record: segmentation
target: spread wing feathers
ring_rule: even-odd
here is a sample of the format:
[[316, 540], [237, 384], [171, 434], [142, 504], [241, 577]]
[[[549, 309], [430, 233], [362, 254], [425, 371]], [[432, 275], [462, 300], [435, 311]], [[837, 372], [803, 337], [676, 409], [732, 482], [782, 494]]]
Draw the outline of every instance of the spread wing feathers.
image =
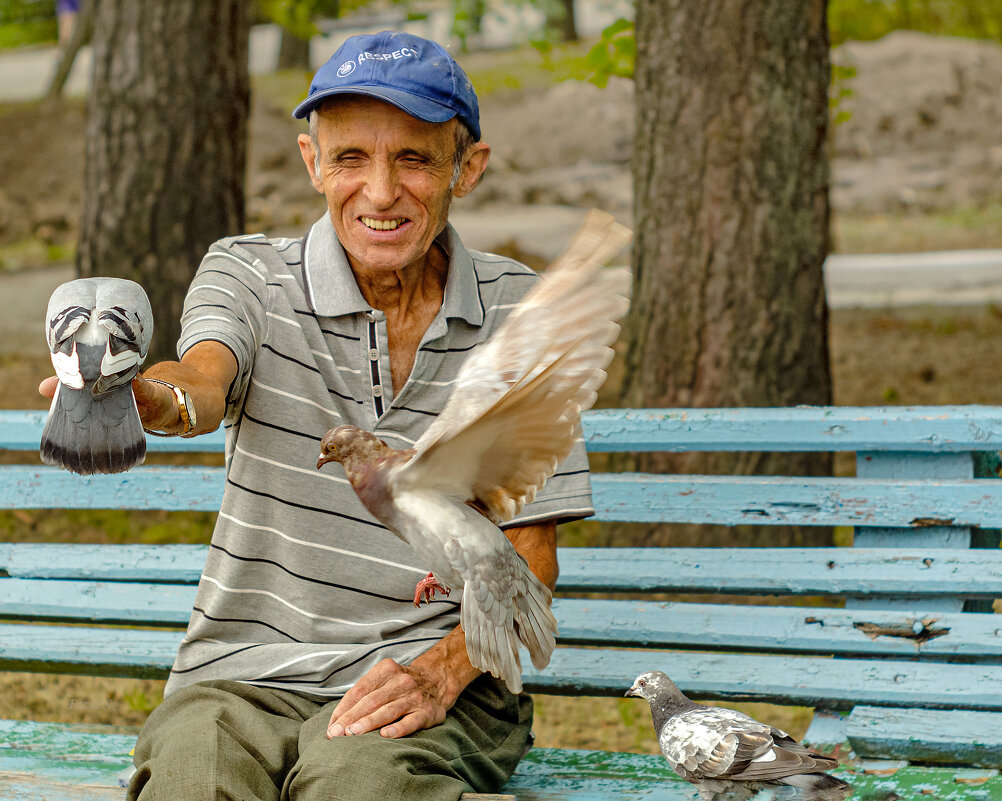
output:
[[415, 445], [416, 456], [399, 475], [399, 480], [433, 488], [463, 500], [475, 500], [495, 523], [510, 519], [528, 503], [569, 452], [578, 434], [578, 414], [592, 405], [613, 355], [611, 345], [620, 330], [616, 321], [628, 308], [629, 271], [603, 269], [600, 264], [627, 244], [630, 231], [600, 212], [592, 212], [569, 248], [522, 301], [496, 333], [463, 364], [446, 407]]
[[687, 780], [720, 779], [764, 782], [804, 773], [813, 773], [837, 766], [837, 761], [819, 755], [802, 746], [783, 732], [739, 713], [714, 707], [704, 707], [680, 714], [667, 722], [660, 736], [662, 751], [674, 769]]

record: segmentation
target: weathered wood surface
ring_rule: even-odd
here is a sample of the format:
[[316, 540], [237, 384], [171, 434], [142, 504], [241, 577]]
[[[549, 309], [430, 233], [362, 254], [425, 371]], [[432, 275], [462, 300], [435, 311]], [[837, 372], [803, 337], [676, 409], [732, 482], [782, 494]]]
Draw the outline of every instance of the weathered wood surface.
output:
[[[797, 607], [706, 604], [556, 598], [554, 604], [562, 644], [628, 647], [675, 647], [795, 653], [920, 657], [934, 659], [999, 660], [1002, 656], [1002, 627], [994, 614], [944, 614], [923, 608], [918, 600], [914, 612]], [[195, 586], [185, 585], [26, 579], [0, 579], [0, 618], [182, 627], [187, 625], [195, 597]]]
[[[557, 590], [565, 592], [707, 592], [723, 594], [759, 594], [946, 597], [959, 595], [987, 598], [1002, 597], [1002, 551], [921, 548], [805, 548], [711, 549], [689, 548], [561, 548], [557, 551], [560, 568]], [[43, 543], [0, 543], [0, 577], [197, 584], [208, 550], [206, 545], [106, 545]]]
[[[0, 801], [46, 800], [95, 801], [122, 797], [122, 791], [114, 785], [115, 775], [130, 763], [131, 737], [114, 734], [105, 737], [90, 735], [80, 746], [74, 743], [73, 728], [58, 724], [0, 721]], [[592, 751], [536, 748], [524, 758], [503, 792], [513, 793], [519, 801], [693, 801], [696, 797], [692, 787], [678, 778], [660, 756]], [[895, 797], [906, 799], [931, 798], [941, 801], [991, 801], [1002, 796], [1002, 781], [995, 771], [907, 767], [886, 769], [869, 774], [862, 767], [856, 770], [844, 768], [834, 773], [855, 786], [854, 799], [874, 800]]]
[[[787, 408], [594, 410], [583, 415], [583, 431], [590, 451], [829, 451], [890, 450], [928, 452], [972, 451], [1002, 449], [1002, 406], [935, 406], [931, 407], [805, 407]], [[0, 411], [0, 449], [37, 450], [47, 414], [43, 411], [4, 411]], [[169, 452], [192, 451], [222, 451], [222, 431], [192, 439], [170, 438], [149, 438], [148, 447], [151, 451]]]
[[[599, 474], [592, 477], [593, 503], [597, 519], [609, 521], [710, 523], [729, 525], [807, 525], [904, 526], [919, 529], [930, 525], [1002, 527], [1002, 482], [991, 480], [867, 480], [848, 478], [814, 478], [629, 474]], [[223, 495], [223, 467], [139, 467], [126, 474], [79, 476], [54, 467], [9, 466], [0, 467], [0, 507], [14, 509], [60, 508], [71, 509], [120, 509], [217, 511]]]
[[[834, 660], [822, 657], [679, 651], [657, 651], [561, 647], [556, 650], [550, 665], [541, 671], [527, 665], [523, 674], [528, 691], [559, 694], [620, 696], [642, 671], [665, 668], [684, 690], [698, 697], [734, 700], [768, 700], [773, 702], [841, 708], [860, 704], [1002, 711], [1002, 672], [995, 665], [860, 659]], [[174, 630], [104, 629], [52, 625], [0, 624], [0, 669], [116, 676], [160, 678], [167, 676], [183, 632]]]
[[1002, 714], [996, 713], [937, 710], [895, 709], [881, 707], [857, 706], [848, 717], [846, 732], [853, 750], [862, 757], [899, 758], [925, 762], [959, 763], [990, 767], [1002, 767]]
[[[1002, 597], [1002, 551], [923, 548], [882, 549], [816, 548], [701, 549], [697, 548], [559, 548], [558, 592], [708, 592], [719, 594], [859, 595], [937, 597], [941, 596]], [[207, 545], [106, 545], [43, 543], [0, 543], [0, 577], [197, 584], [207, 553]]]

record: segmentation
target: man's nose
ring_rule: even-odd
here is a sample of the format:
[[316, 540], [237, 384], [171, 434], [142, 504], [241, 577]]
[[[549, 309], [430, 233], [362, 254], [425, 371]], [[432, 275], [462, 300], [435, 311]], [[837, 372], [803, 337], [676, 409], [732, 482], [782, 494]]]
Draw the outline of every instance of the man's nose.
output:
[[368, 200], [377, 208], [382, 209], [391, 207], [399, 195], [399, 184], [395, 171], [392, 166], [384, 163], [377, 163], [372, 166], [366, 181], [366, 193]]

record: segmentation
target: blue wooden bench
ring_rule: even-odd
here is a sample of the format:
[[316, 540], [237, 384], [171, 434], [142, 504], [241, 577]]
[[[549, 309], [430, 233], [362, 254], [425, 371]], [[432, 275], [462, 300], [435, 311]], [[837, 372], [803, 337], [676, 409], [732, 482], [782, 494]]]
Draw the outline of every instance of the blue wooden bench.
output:
[[[1002, 481], [983, 477], [1002, 444], [1002, 407], [593, 411], [584, 422], [590, 451], [849, 451], [857, 454], [855, 478], [754, 477], [599, 474], [592, 479], [598, 520], [854, 526], [854, 548], [562, 549], [556, 611], [561, 642], [547, 670], [527, 669], [526, 686], [537, 693], [620, 696], [644, 669], [664, 669], [690, 694], [702, 699], [750, 700], [817, 707], [807, 740], [845, 760], [838, 774], [856, 786], [856, 798], [1002, 799], [1002, 616], [992, 613], [992, 599], [1002, 598], [1002, 555], [995, 530], [1002, 526]], [[201, 545], [114, 546], [0, 543], [0, 669], [128, 677], [166, 677], [186, 623], [206, 550]], [[96, 727], [0, 720], [0, 798], [119, 799], [114, 777], [127, 765], [135, 734]], [[0, 465], [0, 507], [216, 510], [222, 492], [222, 467], [146, 466], [121, 476], [84, 478], [39, 465], [28, 454], [21, 464]], [[691, 786], [677, 780], [659, 756], [539, 748], [528, 754], [506, 790], [520, 799], [594, 801], [694, 798]], [[0, 449], [37, 450], [44, 412], [0, 412]], [[662, 601], [644, 597], [653, 594], [751, 595], [762, 605]], [[191, 440], [152, 440], [151, 449], [162, 451], [221, 450], [219, 433]], [[803, 597], [822, 597], [822, 605], [797, 605]]]

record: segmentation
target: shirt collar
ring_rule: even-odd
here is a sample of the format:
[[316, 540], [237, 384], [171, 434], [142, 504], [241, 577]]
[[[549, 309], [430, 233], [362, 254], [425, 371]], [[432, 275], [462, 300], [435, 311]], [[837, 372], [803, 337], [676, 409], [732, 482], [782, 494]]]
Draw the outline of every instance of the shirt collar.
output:
[[[370, 307], [359, 290], [345, 252], [338, 239], [329, 215], [325, 213], [310, 229], [305, 238], [303, 249], [303, 262], [306, 296], [312, 311], [320, 316], [331, 317], [369, 311]], [[479, 327], [484, 321], [484, 314], [474, 262], [452, 225], [448, 223], [436, 240], [450, 258], [444, 296], [443, 311], [446, 318], [457, 317]]]

